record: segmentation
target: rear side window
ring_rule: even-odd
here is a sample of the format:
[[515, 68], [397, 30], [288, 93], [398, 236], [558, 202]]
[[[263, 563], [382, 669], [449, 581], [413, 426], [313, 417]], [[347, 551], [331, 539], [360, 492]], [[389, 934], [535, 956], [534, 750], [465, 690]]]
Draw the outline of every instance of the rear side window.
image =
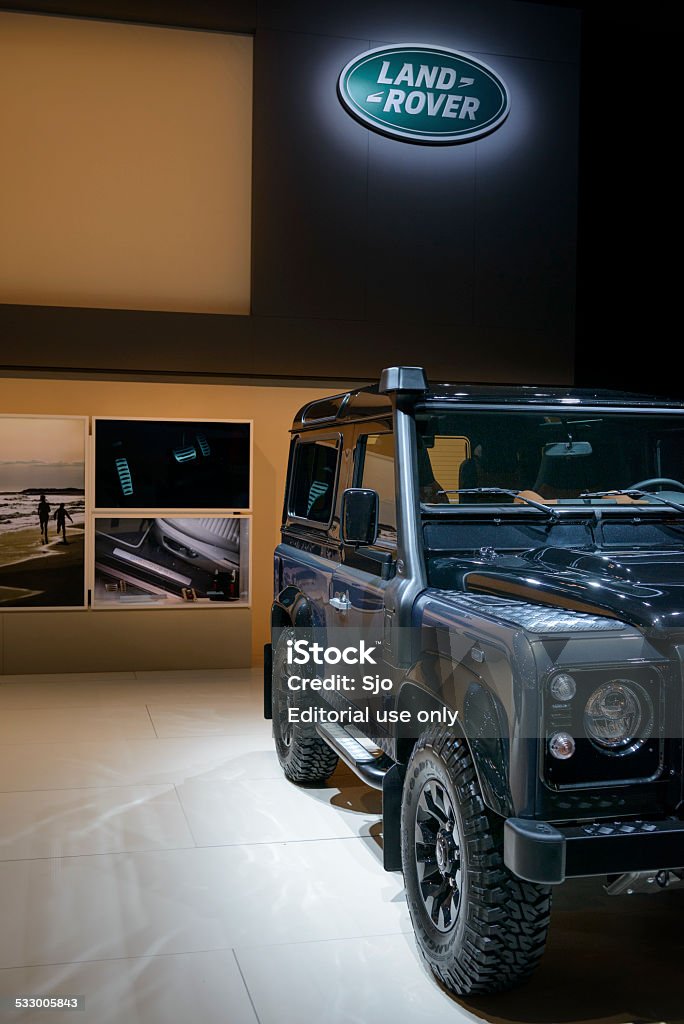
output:
[[357, 476], [358, 486], [375, 490], [379, 496], [379, 527], [378, 540], [396, 544], [397, 529], [396, 524], [395, 472], [395, 450], [393, 433], [387, 433], [366, 435], [359, 440], [356, 453]]
[[312, 442], [298, 442], [295, 448], [290, 493], [289, 510], [290, 516], [328, 525], [331, 519], [334, 499], [339, 446], [339, 440], [331, 439]]

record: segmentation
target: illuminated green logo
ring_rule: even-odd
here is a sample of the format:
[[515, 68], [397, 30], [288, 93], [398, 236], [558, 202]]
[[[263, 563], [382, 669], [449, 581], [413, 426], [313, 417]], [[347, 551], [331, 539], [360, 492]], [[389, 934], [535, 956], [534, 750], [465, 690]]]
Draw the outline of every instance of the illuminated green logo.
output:
[[445, 47], [414, 44], [373, 48], [358, 55], [346, 65], [339, 77], [338, 90], [342, 102], [351, 115], [370, 128], [396, 139], [431, 144], [450, 144], [477, 139], [493, 131], [503, 123], [509, 113], [510, 99], [504, 82], [490, 67], [473, 57]]

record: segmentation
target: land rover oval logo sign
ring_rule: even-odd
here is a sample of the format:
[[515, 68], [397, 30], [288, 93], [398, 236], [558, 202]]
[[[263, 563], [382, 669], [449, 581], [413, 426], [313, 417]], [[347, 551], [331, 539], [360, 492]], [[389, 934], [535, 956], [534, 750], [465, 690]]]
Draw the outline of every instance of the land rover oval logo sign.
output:
[[353, 116], [369, 127], [391, 137], [419, 143], [450, 144], [477, 139], [499, 127], [507, 117], [510, 107], [508, 91], [503, 81], [490, 67], [473, 57], [446, 47], [413, 44], [374, 48], [359, 54], [345, 66], [339, 78], [338, 89], [342, 103]]

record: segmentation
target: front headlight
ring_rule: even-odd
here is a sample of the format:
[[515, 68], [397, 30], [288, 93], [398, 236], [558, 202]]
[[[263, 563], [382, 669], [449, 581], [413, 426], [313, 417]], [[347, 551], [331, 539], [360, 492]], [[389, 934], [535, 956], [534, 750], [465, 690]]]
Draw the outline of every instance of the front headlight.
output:
[[584, 723], [588, 737], [604, 751], [615, 754], [624, 754], [638, 749], [652, 734], [654, 722], [653, 702], [645, 689], [631, 679], [613, 679], [598, 687], [590, 696], [585, 706]]
[[[541, 685], [543, 742], [541, 750], [545, 783], [558, 790], [628, 784], [656, 779], [662, 774], [664, 751], [663, 743], [665, 682], [660, 665], [649, 662], [635, 663], [576, 664], [568, 659], [566, 663], [553, 665]], [[574, 738], [576, 749], [571, 757], [559, 758], [566, 746], [558, 738], [558, 734]]]

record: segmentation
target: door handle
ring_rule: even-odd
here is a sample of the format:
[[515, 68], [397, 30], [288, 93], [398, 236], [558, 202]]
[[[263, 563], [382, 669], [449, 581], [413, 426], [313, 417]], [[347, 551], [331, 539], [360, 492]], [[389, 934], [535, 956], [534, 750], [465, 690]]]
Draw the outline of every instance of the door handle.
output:
[[336, 595], [330, 598], [329, 604], [338, 611], [348, 611], [351, 607], [351, 602], [348, 593], [340, 595]]

